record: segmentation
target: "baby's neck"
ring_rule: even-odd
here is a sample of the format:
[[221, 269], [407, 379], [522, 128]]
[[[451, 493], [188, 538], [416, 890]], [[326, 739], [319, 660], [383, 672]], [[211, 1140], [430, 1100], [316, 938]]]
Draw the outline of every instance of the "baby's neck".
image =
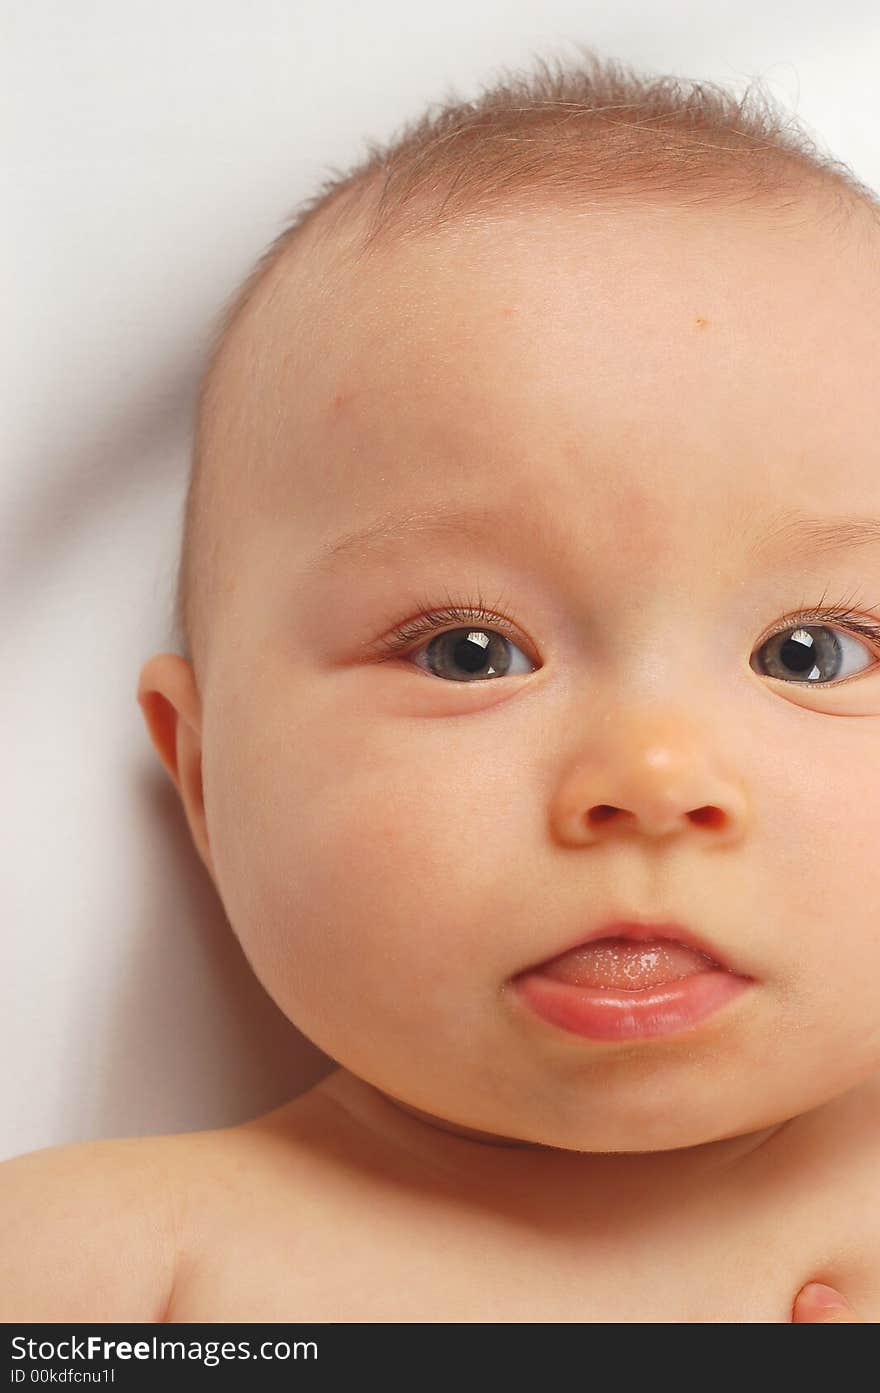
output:
[[443, 1175], [463, 1193], [490, 1192], [495, 1205], [520, 1209], [535, 1202], [573, 1218], [572, 1206], [582, 1202], [594, 1213], [604, 1197], [625, 1202], [629, 1193], [643, 1204], [646, 1188], [662, 1203], [684, 1192], [692, 1196], [702, 1180], [716, 1189], [723, 1175], [725, 1183], [761, 1161], [776, 1138], [797, 1119], [784, 1120], [757, 1132], [724, 1138], [689, 1148], [651, 1152], [596, 1153], [567, 1150], [475, 1131], [422, 1112], [379, 1090], [342, 1068], [319, 1084], [319, 1090], [360, 1127], [402, 1152], [417, 1169]]

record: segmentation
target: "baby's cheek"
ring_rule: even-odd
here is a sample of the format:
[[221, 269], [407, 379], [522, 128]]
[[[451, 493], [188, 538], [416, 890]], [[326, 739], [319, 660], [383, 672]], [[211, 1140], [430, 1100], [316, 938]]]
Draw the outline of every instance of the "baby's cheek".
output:
[[880, 897], [873, 890], [880, 833], [880, 780], [866, 755], [863, 740], [855, 740], [861, 722], [838, 720], [833, 747], [801, 755], [803, 767], [796, 781], [798, 792], [787, 799], [784, 813], [773, 822], [780, 843], [777, 849], [771, 843], [765, 852], [766, 884], [773, 886], [769, 927], [780, 949], [791, 962], [793, 976], [799, 977], [801, 964], [808, 983], [814, 984], [819, 997], [844, 992], [857, 1011], [861, 993], [874, 994], [880, 979]]
[[230, 920], [255, 971], [282, 1009], [304, 1029], [319, 1010], [324, 1021], [383, 1011], [388, 1028], [424, 1028], [426, 1012], [461, 1010], [464, 996], [498, 990], [496, 962], [508, 963], [503, 944], [510, 858], [497, 843], [498, 826], [510, 815], [486, 787], [484, 752], [470, 748], [477, 732], [458, 750], [450, 721], [444, 733], [427, 725], [317, 710], [307, 704], [292, 715], [286, 702], [273, 719], [252, 720], [239, 727], [223, 754], [224, 800], [215, 812], [212, 841], [220, 886]]

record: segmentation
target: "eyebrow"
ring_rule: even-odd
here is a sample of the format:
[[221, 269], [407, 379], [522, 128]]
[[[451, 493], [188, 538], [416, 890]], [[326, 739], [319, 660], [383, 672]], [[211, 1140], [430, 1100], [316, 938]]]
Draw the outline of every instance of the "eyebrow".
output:
[[[452, 536], [478, 542], [485, 539], [487, 527], [500, 521], [518, 522], [520, 531], [525, 526], [533, 538], [542, 528], [544, 519], [529, 520], [528, 513], [510, 506], [485, 504], [456, 505], [440, 504], [429, 508], [406, 512], [388, 512], [328, 543], [313, 556], [307, 566], [310, 571], [321, 572], [331, 569], [341, 561], [352, 559], [363, 561], [392, 552], [414, 538], [442, 540]], [[783, 560], [791, 549], [809, 549], [811, 554], [823, 555], [851, 550], [866, 546], [880, 546], [880, 518], [845, 516], [830, 518], [790, 510], [777, 515], [772, 523], [745, 548], [752, 562], [769, 563]]]

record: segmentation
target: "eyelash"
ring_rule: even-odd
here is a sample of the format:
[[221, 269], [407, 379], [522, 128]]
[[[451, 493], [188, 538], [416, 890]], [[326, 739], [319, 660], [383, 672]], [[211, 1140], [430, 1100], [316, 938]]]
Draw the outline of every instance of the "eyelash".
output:
[[[426, 598], [417, 603], [423, 612], [414, 620], [406, 621], [394, 627], [388, 638], [381, 641], [377, 648], [391, 658], [422, 638], [450, 625], [493, 627], [514, 641], [520, 637], [519, 630], [508, 616], [497, 610], [497, 600], [495, 609], [487, 609], [479, 592], [476, 597], [460, 602], [453, 600], [447, 593], [447, 607], [434, 610]], [[766, 635], [764, 642], [786, 629], [833, 621], [843, 625], [848, 631], [866, 638], [880, 649], [880, 623], [856, 614], [845, 601], [835, 606], [823, 608], [819, 607], [795, 610], [785, 615], [779, 625]]]

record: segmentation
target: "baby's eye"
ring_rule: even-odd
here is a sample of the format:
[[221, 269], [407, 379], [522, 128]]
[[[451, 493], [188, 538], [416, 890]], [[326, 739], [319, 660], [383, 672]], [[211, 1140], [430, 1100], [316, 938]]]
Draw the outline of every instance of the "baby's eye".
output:
[[[757, 673], [790, 682], [792, 673], [798, 680], [795, 685], [824, 685], [850, 677], [870, 666], [852, 669], [852, 656], [847, 670], [846, 655], [850, 647], [867, 651], [868, 645], [851, 634], [822, 623], [783, 628], [760, 646], [750, 665]], [[880, 641], [880, 626], [867, 624], [860, 631]], [[880, 653], [875, 653], [875, 666], [880, 662]], [[757, 658], [761, 666], [754, 665]]]
[[[511, 639], [486, 626], [453, 629], [437, 634], [419, 649], [407, 656], [419, 666], [437, 676], [466, 682], [516, 675], [535, 670], [534, 665]], [[519, 655], [525, 667], [511, 656], [511, 650]], [[424, 658], [423, 663], [416, 658]]]

